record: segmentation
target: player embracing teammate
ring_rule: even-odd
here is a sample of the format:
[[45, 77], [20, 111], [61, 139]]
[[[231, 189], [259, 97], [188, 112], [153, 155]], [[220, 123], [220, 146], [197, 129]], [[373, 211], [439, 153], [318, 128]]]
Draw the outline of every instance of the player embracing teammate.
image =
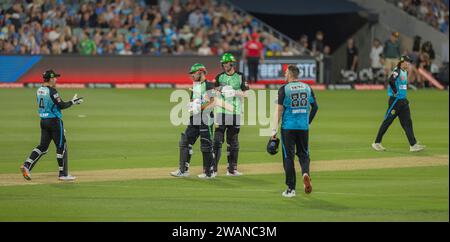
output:
[[[214, 166], [214, 172], [218, 173], [218, 164], [220, 160], [222, 151], [222, 145], [224, 142], [226, 136], [227, 148], [227, 159], [228, 163], [227, 168], [227, 176], [237, 176], [242, 175], [237, 168], [238, 163], [239, 143], [238, 137], [240, 130], [240, 123], [242, 111], [242, 106], [243, 98], [246, 97], [246, 92], [249, 88], [248, 84], [244, 77], [244, 74], [237, 71], [236, 68], [236, 59], [231, 53], [225, 53], [220, 60], [223, 72], [217, 75], [215, 79], [215, 87], [218, 93], [217, 100], [225, 105], [216, 105], [216, 126], [214, 138], [214, 151], [216, 158]], [[225, 106], [231, 106], [232, 110], [226, 109]]]
[[[192, 66], [190, 73], [194, 84], [192, 89], [191, 100], [189, 104], [189, 111], [191, 114], [190, 123], [185, 132], [181, 135], [181, 139], [179, 144], [180, 149], [179, 170], [169, 173], [173, 176], [178, 177], [185, 177], [189, 176], [189, 167], [194, 144], [200, 135], [201, 138], [201, 150], [203, 154], [203, 173], [198, 176], [201, 178], [214, 178], [218, 172], [218, 164], [220, 160], [222, 151], [222, 146], [226, 136], [227, 148], [227, 161], [228, 159], [227, 172], [227, 176], [238, 176], [243, 174], [237, 170], [239, 146], [238, 136], [240, 129], [240, 123], [242, 108], [242, 102], [249, 88], [243, 74], [236, 71], [236, 60], [234, 56], [229, 53], [225, 53], [221, 58], [221, 64], [224, 71], [216, 76], [215, 83], [210, 82], [206, 80], [206, 67], [201, 64], [196, 64]], [[212, 142], [212, 132], [214, 116], [212, 111], [215, 106], [216, 114], [216, 126], [214, 140]]]
[[180, 151], [179, 162], [179, 169], [170, 173], [172, 176], [179, 177], [185, 177], [189, 176], [189, 169], [191, 157], [193, 153], [192, 147], [200, 136], [201, 148], [203, 156], [203, 173], [197, 176], [200, 178], [205, 179], [214, 178], [213, 169], [214, 158], [212, 138], [213, 116], [212, 108], [214, 104], [213, 83], [206, 80], [206, 76], [207, 72], [206, 67], [202, 64], [197, 63], [192, 66], [189, 73], [193, 82], [191, 98], [188, 109], [191, 114], [189, 124], [184, 133], [181, 134], [181, 138], [179, 144]]

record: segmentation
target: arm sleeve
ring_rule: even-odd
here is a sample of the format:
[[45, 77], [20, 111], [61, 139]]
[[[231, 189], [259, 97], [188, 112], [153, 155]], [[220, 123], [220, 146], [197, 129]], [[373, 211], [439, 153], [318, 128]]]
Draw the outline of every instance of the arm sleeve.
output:
[[66, 109], [72, 106], [72, 102], [64, 102], [61, 98], [58, 92], [54, 88], [50, 88], [50, 96], [55, 105], [57, 105], [59, 109], [64, 110], [62, 109]]
[[241, 77], [241, 85], [240, 87], [242, 91], [246, 91], [249, 90], [249, 86], [247, 80], [246, 80], [244, 75], [243, 73], [239, 73], [239, 74]]
[[279, 105], [283, 105], [285, 96], [285, 86], [283, 85], [278, 91], [278, 98], [277, 102]]
[[209, 81], [206, 81], [206, 91], [208, 91], [214, 89], [215, 85], [215, 84]]
[[318, 107], [317, 102], [313, 102], [315, 103], [311, 103], [311, 109], [309, 119], [309, 124], [311, 124], [314, 119], [316, 114], [318, 110]]
[[395, 69], [390, 76], [388, 80], [389, 84], [391, 88], [395, 95], [397, 93], [397, 89], [395, 83], [395, 82], [397, 78], [400, 74], [400, 71], [397, 69]]
[[309, 117], [309, 125], [312, 122], [318, 110], [318, 105], [313, 91], [311, 88], [311, 94], [309, 102], [310, 102], [311, 108], [310, 114]]

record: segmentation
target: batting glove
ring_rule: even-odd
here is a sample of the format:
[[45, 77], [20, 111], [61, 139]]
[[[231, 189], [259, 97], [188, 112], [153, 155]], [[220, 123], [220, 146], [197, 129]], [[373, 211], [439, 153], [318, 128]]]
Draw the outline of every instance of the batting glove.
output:
[[273, 128], [272, 131], [272, 137], [275, 138], [276, 138], [277, 134], [277, 129]]
[[193, 115], [200, 113], [201, 111], [201, 101], [199, 100], [195, 100], [191, 102], [189, 102], [188, 106], [188, 110], [189, 112], [195, 114]]
[[224, 86], [222, 89], [222, 94], [223, 94], [225, 98], [230, 98], [235, 96], [236, 94], [236, 90], [235, 90], [230, 86]]

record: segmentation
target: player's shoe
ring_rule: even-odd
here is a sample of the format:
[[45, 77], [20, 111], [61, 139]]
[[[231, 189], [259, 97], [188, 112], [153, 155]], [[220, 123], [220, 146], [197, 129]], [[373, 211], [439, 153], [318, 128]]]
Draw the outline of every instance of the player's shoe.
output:
[[410, 147], [410, 152], [418, 152], [424, 150], [426, 146], [422, 145], [416, 143], [415, 145], [411, 146]]
[[211, 175], [212, 178], [214, 178], [219, 174], [216, 172], [212, 172]]
[[66, 175], [68, 176], [60, 176], [59, 175], [58, 180], [63, 181], [73, 181], [77, 178], [76, 177], [71, 175]]
[[189, 175], [189, 171], [181, 172], [181, 170], [179, 169], [173, 172], [170, 172], [170, 175], [176, 177], [188, 177]]
[[307, 173], [304, 173], [303, 176], [304, 190], [306, 194], [308, 194], [312, 192], [312, 188], [311, 179]]
[[240, 176], [244, 174], [236, 170], [232, 171], [234, 172], [227, 171], [227, 176]]
[[387, 149], [380, 144], [382, 143], [373, 143], [372, 146], [373, 149], [377, 151], [384, 151]]
[[206, 173], [201, 173], [203, 174], [199, 174], [198, 177], [198, 178], [203, 179], [211, 179], [215, 177], [215, 176], [212, 175], [212, 174], [209, 176], [206, 175]]
[[22, 165], [20, 167], [21, 172], [23, 176], [26, 180], [31, 180], [31, 173], [30, 171], [26, 166]]
[[288, 188], [287, 190], [282, 193], [283, 198], [284, 197], [291, 198], [296, 196], [295, 190], [291, 189]]

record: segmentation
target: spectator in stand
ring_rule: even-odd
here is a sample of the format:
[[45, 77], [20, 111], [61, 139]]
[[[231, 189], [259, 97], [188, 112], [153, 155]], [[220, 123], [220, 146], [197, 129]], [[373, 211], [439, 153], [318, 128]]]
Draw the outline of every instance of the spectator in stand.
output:
[[311, 52], [309, 48], [308, 37], [307, 35], [303, 34], [300, 39], [299, 41], [300, 43], [301, 49], [300, 51], [300, 55], [311, 55]]
[[200, 28], [200, 27], [204, 26], [204, 17], [200, 9], [201, 8], [196, 8], [193, 12], [189, 14], [189, 24], [191, 28], [196, 29]]
[[315, 40], [312, 43], [312, 55], [316, 55], [322, 53], [323, 53], [324, 45], [324, 44], [323, 40], [324, 36], [322, 31], [318, 31], [316, 34]]
[[281, 56], [294, 56], [294, 53], [288, 45], [288, 44], [285, 43], [283, 49], [282, 53], [281, 51]]
[[372, 73], [376, 74], [379, 70], [383, 69], [383, 47], [378, 39], [374, 39], [370, 54], [370, 60]]
[[[423, 21], [424, 21], [436, 29], [444, 33], [448, 30], [448, 17], [449, 13], [448, 6], [449, 8], [448, 0], [396, 0], [397, 6], [405, 11], [409, 14], [414, 16]], [[447, 16], [447, 28], [444, 23]]]
[[[430, 72], [431, 68], [431, 60], [428, 54], [424, 52], [421, 52], [420, 56], [419, 54], [419, 62], [417, 68], [418, 69], [422, 69], [426, 71]], [[417, 86], [420, 87], [425, 87], [425, 80], [426, 80], [421, 74], [417, 74], [416, 76]]]
[[203, 56], [207, 56], [212, 55], [212, 52], [210, 47], [209, 46], [207, 41], [205, 40], [204, 40], [201, 46], [198, 50], [198, 55]]
[[432, 43], [429, 41], [425, 41], [427, 42], [424, 42], [421, 48], [421, 52], [424, 53], [428, 54], [429, 57], [432, 62], [435, 58], [435, 52], [433, 48]]
[[327, 45], [325, 45], [323, 51], [323, 55], [324, 73], [324, 84], [331, 84], [331, 78], [332, 62], [331, 51], [331, 47]]
[[385, 43], [384, 48], [383, 55], [385, 59], [385, 73], [390, 73], [394, 68], [396, 66], [401, 55], [400, 45], [399, 36], [399, 32], [392, 32], [391, 36], [390, 37]]
[[[0, 9], [0, 54], [9, 53], [42, 54], [42, 53], [61, 54], [80, 53], [87, 54], [117, 54], [121, 53], [148, 54], [172, 53], [177, 54], [199, 54], [199, 48], [204, 48], [200, 53], [209, 53], [215, 55], [231, 51], [239, 55], [243, 48], [243, 44], [251, 38], [249, 33], [257, 32], [259, 27], [257, 22], [249, 15], [244, 16], [232, 11], [225, 4], [219, 5], [213, 0], [163, 0], [159, 1], [155, 0], [81, 0], [73, 1], [51, 0], [24, 0], [0, 6], [7, 6], [5, 10]], [[286, 53], [290, 55], [289, 51], [282, 51], [279, 39], [265, 38], [265, 32], [261, 32], [261, 40], [267, 41], [266, 46], [275, 55]], [[87, 40], [81, 32], [86, 32], [94, 43]], [[205, 51], [204, 41], [206, 41], [211, 51]]]
[[266, 43], [268, 43], [265, 45], [267, 50], [266, 56], [280, 56], [283, 49], [281, 45], [277, 39], [272, 35], [269, 35], [268, 39], [266, 39]]
[[255, 84], [256, 83], [258, 79], [258, 71], [259, 63], [264, 63], [263, 46], [262, 44], [259, 40], [259, 34], [255, 32], [251, 35], [252, 39], [245, 44], [244, 47], [242, 58], [243, 61], [247, 63], [248, 69], [248, 74], [249, 72], [247, 79], [250, 83], [252, 80]]
[[82, 33], [82, 38], [79, 44], [79, 48], [80, 54], [85, 55], [94, 55], [97, 53], [96, 46], [94, 40], [90, 39], [86, 33]]
[[439, 30], [445, 34], [447, 34], [448, 36], [449, 30], [449, 15], [447, 15], [449, 14], [445, 15], [441, 22], [439, 26]]
[[347, 56], [346, 69], [349, 70], [356, 72], [357, 71], [358, 63], [358, 49], [355, 45], [355, 42], [353, 38], [349, 38], [347, 41]]

